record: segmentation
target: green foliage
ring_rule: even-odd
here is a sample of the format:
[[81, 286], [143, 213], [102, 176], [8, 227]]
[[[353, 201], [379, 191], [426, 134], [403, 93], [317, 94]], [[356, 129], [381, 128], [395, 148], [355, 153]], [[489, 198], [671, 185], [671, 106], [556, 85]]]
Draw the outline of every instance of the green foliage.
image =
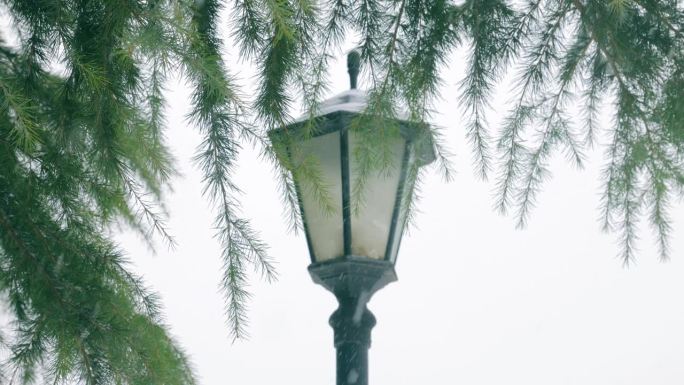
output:
[[[398, 128], [387, 120], [405, 109], [414, 123], [427, 124], [441, 88], [441, 72], [459, 48], [467, 51], [466, 74], [460, 85], [460, 94], [445, 96], [467, 108], [465, 134], [473, 147], [476, 174], [495, 181], [498, 211], [514, 213], [521, 227], [526, 223], [543, 182], [549, 177], [549, 160], [559, 151], [580, 168], [586, 152], [607, 136], [603, 205], [605, 228], [619, 233], [624, 263], [634, 259], [637, 222], [644, 217], [655, 230], [663, 259], [668, 256], [671, 225], [667, 207], [684, 193], [684, 11], [676, 0], [589, 1], [585, 0], [468, 0], [457, 3], [445, 0], [239, 0], [227, 3], [221, 0], [4, 0], [1, 4], [13, 23], [0, 47], [0, 291], [13, 316], [13, 328], [4, 338], [11, 356], [3, 375], [16, 383], [75, 381], [90, 384], [193, 384], [192, 372], [184, 355], [166, 333], [155, 300], [127, 270], [121, 253], [107, 234], [112, 223], [124, 222], [148, 239], [155, 235], [171, 246], [175, 243], [165, 225], [164, 194], [175, 174], [173, 158], [165, 142], [165, 79], [179, 71], [193, 88], [189, 120], [203, 136], [195, 159], [204, 176], [204, 193], [215, 209], [216, 238], [221, 242], [225, 273], [221, 285], [226, 298], [228, 323], [235, 338], [245, 336], [248, 269], [255, 266], [268, 280], [276, 277], [264, 243], [239, 210], [239, 189], [231, 179], [242, 144], [257, 144], [274, 166], [293, 230], [301, 226], [290, 165], [283, 151], [298, 151], [294, 145], [266, 141], [266, 132], [290, 122], [298, 98], [311, 118], [328, 89], [327, 64], [346, 39], [355, 39], [369, 92], [368, 112], [351, 125], [363, 144], [354, 155], [361, 164], [355, 194], [360, 203], [364, 175], [387, 166], [388, 140]], [[237, 46], [234, 54], [254, 63], [259, 73], [254, 100], [243, 98], [239, 86], [222, 61], [223, 40], [217, 28], [227, 21]], [[500, 127], [492, 128], [486, 118], [494, 91], [512, 69], [516, 73], [510, 109]], [[314, 160], [295, 170], [311, 181], [321, 205], [329, 200]], [[445, 179], [451, 176], [447, 153], [440, 148], [439, 131], [434, 127], [432, 139]], [[605, 106], [612, 106], [613, 124], [603, 128], [597, 121]], [[315, 118], [306, 123], [308, 136], [318, 128]], [[420, 170], [411, 170], [409, 178], [420, 184]]]
[[239, 139], [249, 132], [240, 117], [242, 104], [219, 55], [220, 43], [215, 30], [220, 3], [211, 1], [14, 1], [2, 2], [12, 20], [17, 42], [4, 42], [0, 48], [0, 291], [12, 315], [12, 329], [5, 341], [11, 354], [2, 374], [12, 383], [161, 384], [193, 384], [194, 375], [186, 357], [167, 333], [154, 295], [146, 290], [140, 280], [129, 273], [121, 253], [108, 235], [111, 224], [122, 221], [149, 240], [156, 235], [173, 247], [174, 242], [166, 228], [163, 198], [176, 171], [164, 137], [164, 87], [166, 76], [179, 69], [194, 88], [190, 119], [205, 137], [196, 159], [205, 176], [205, 193], [216, 206], [218, 237], [224, 246], [225, 278], [222, 284], [229, 304], [228, 319], [237, 337], [243, 330], [246, 265], [258, 265], [269, 279], [274, 273], [262, 243], [245, 219], [240, 218], [236, 187], [230, 179]]
[[[622, 240], [622, 260], [627, 264], [634, 258], [635, 228], [641, 212], [648, 211], [647, 217], [657, 234], [662, 259], [667, 257], [670, 221], [667, 215], [667, 206], [674, 196], [682, 196], [683, 142], [666, 133], [682, 130], [682, 120], [667, 119], [682, 108], [673, 104], [682, 97], [666, 90], [681, 77], [683, 45], [682, 25], [684, 13], [675, 1], [634, 1], [588, 2], [572, 1], [530, 1], [516, 13], [515, 20], [503, 39], [495, 38], [492, 43], [515, 48], [509, 56], [519, 69], [516, 88], [517, 100], [499, 133], [498, 146], [502, 155], [496, 182], [498, 187], [498, 207], [503, 213], [510, 208], [515, 209], [519, 225], [524, 225], [543, 181], [549, 176], [548, 161], [553, 152], [560, 149], [575, 166], [582, 167], [585, 151], [592, 147], [601, 132], [596, 120], [601, 103], [613, 104], [614, 126], [603, 128], [613, 139], [607, 147], [608, 164], [605, 171], [605, 194], [603, 202], [605, 228], [618, 231]], [[584, 122], [570, 117], [579, 112], [587, 118]], [[495, 76], [506, 68], [505, 63], [499, 71], [489, 71]]]

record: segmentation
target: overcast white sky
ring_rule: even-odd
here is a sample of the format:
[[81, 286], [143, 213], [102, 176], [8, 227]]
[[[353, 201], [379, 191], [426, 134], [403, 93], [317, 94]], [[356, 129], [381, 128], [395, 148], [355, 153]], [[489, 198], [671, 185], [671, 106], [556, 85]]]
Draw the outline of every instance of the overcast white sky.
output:
[[[492, 186], [473, 178], [470, 150], [465, 142], [462, 118], [456, 102], [456, 83], [463, 68], [457, 61], [445, 74], [444, 102], [437, 104], [434, 122], [447, 128], [445, 132], [458, 172], [453, 182], [447, 184], [433, 171], [426, 180], [418, 227], [404, 238], [397, 263], [398, 280], [376, 294], [369, 306], [377, 318], [370, 355], [370, 384], [415, 385], [419, 384], [516, 385], [671, 385], [684, 383], [684, 278], [684, 211], [681, 203], [672, 213], [676, 220], [670, 262], [660, 263], [648, 229], [644, 230], [637, 264], [626, 270], [618, 259], [614, 235], [601, 234], [599, 222], [601, 151], [594, 154], [585, 171], [573, 170], [561, 157], [552, 163], [553, 179], [546, 185], [527, 229], [515, 230], [513, 220], [493, 213]], [[188, 109], [188, 93], [181, 85], [171, 86], [168, 116], [170, 128], [168, 138], [183, 174], [168, 201], [171, 229], [180, 244], [174, 252], [161, 249], [155, 257], [134, 235], [124, 234], [118, 238], [148, 283], [161, 294], [171, 330], [193, 359], [202, 385], [237, 384], [334, 384], [334, 347], [327, 319], [336, 306], [334, 296], [312, 282], [306, 270], [309, 260], [304, 237], [288, 234], [270, 165], [259, 160], [257, 152], [246, 147], [236, 179], [244, 191], [244, 213], [271, 246], [271, 253], [278, 263], [279, 282], [266, 285], [255, 275], [250, 288], [255, 296], [250, 303], [250, 340], [231, 343], [223, 314], [224, 304], [218, 289], [221, 266], [219, 247], [213, 237], [212, 214], [201, 194], [201, 177], [190, 161], [200, 140], [198, 134], [183, 118]], [[343, 56], [331, 67], [334, 94], [348, 88]], [[247, 66], [233, 66], [249, 87], [252, 82]], [[503, 105], [494, 103], [497, 111], [503, 111]]]

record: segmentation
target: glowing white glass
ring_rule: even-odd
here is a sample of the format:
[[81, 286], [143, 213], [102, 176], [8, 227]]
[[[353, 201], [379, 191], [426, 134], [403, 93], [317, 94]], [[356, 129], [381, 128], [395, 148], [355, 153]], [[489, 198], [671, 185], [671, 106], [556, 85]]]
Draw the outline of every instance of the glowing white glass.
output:
[[[391, 154], [390, 162], [381, 169], [372, 171], [365, 182], [361, 184], [360, 194], [353, 194], [351, 202], [352, 212], [352, 238], [352, 254], [375, 259], [381, 259], [385, 258], [390, 234], [401, 175], [405, 146], [405, 140], [398, 137], [387, 144]], [[358, 163], [353, 155], [359, 137], [353, 133], [349, 134], [351, 192], [357, 191], [357, 185], [359, 181]]]
[[[318, 261], [329, 260], [343, 255], [342, 189], [340, 139], [340, 133], [338, 131], [308, 139], [297, 146], [293, 155], [296, 160], [294, 164], [302, 167], [302, 162], [308, 162], [305, 167], [319, 174], [323, 183], [313, 183], [311, 178], [301, 177], [296, 180], [298, 186], [304, 221], [313, 253]], [[326, 197], [326, 203], [317, 198], [321, 192], [321, 187]]]

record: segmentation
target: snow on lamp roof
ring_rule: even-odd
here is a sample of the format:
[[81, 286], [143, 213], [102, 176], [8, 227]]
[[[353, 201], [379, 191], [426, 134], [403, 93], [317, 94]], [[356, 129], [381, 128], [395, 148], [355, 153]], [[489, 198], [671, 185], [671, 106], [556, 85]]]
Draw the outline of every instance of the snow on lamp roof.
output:
[[[315, 116], [323, 116], [335, 112], [342, 111], [356, 113], [362, 113], [366, 108], [368, 104], [368, 97], [365, 91], [358, 89], [349, 89], [321, 102]], [[407, 121], [409, 115], [404, 111], [400, 111], [395, 118]], [[310, 114], [305, 114], [294, 120], [294, 122], [300, 122], [305, 121], [310, 118]]]

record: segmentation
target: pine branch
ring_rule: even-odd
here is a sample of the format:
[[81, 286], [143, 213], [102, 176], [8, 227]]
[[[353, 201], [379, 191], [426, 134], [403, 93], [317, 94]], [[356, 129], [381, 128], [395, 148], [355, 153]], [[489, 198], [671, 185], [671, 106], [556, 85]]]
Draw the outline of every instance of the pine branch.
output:
[[469, 55], [467, 75], [460, 83], [459, 100], [470, 109], [470, 118], [466, 127], [466, 135], [469, 142], [474, 149], [474, 159], [477, 175], [485, 181], [492, 170], [492, 150], [489, 145], [491, 138], [485, 116], [489, 106], [488, 101], [492, 94], [494, 85], [498, 79], [500, 71], [505, 68], [520, 47], [523, 37], [527, 35], [541, 1], [530, 2], [527, 12], [519, 17], [504, 2], [483, 2], [469, 1], [462, 5], [459, 12], [472, 37], [472, 44]]
[[8, 83], [8, 79], [0, 79], [0, 111], [8, 116], [12, 117], [13, 122], [10, 136], [23, 150], [28, 152], [32, 148], [39, 143], [38, 129], [33, 116], [35, 113], [34, 109], [30, 104], [29, 100], [22, 95], [17, 94], [14, 87]]
[[224, 275], [222, 286], [228, 307], [227, 312], [230, 331], [234, 338], [245, 337], [246, 301], [250, 295], [244, 289], [246, 276], [244, 261], [250, 261], [263, 270], [268, 279], [274, 279], [273, 270], [265, 254], [264, 245], [249, 228], [247, 222], [237, 216], [238, 206], [234, 197], [241, 192], [232, 181], [231, 176], [240, 146], [236, 139], [237, 131], [243, 131], [244, 124], [238, 118], [243, 110], [242, 103], [235, 92], [218, 53], [220, 40], [215, 33], [216, 17], [220, 8], [219, 3], [212, 1], [205, 1], [201, 7], [193, 10], [193, 19], [197, 34], [191, 42], [194, 47], [193, 51], [205, 54], [186, 60], [186, 68], [195, 86], [193, 97], [194, 107], [190, 117], [199, 127], [205, 137], [196, 159], [205, 175], [204, 179], [205, 187], [203, 193], [214, 203], [218, 212], [215, 223], [218, 230], [217, 237], [220, 241], [223, 249]]
[[504, 166], [497, 179], [498, 198], [496, 205], [500, 213], [506, 213], [511, 202], [511, 197], [517, 194], [518, 186], [516, 181], [519, 177], [519, 173], [522, 168], [521, 162], [529, 156], [528, 151], [522, 144], [522, 131], [529, 119], [533, 117], [535, 107], [524, 105], [530, 93], [541, 92], [540, 88], [544, 80], [548, 78], [548, 72], [551, 65], [556, 56], [555, 52], [557, 44], [559, 44], [557, 34], [565, 17], [565, 8], [560, 8], [551, 13], [544, 29], [540, 33], [538, 42], [527, 55], [523, 73], [519, 80], [520, 86], [518, 101], [510, 117], [508, 118], [498, 142], [498, 148], [504, 151], [501, 162]]
[[661, 9], [657, 9], [653, 7], [653, 5], [641, 0], [634, 0], [634, 2], [640, 6], [644, 10], [649, 13], [653, 15], [661, 22], [666, 25], [669, 30], [677, 37], [684, 40], [684, 32], [681, 27], [676, 27], [671, 20], [662, 14]]
[[[549, 175], [546, 165], [546, 161], [556, 143], [560, 141], [565, 144], [578, 167], [582, 167], [583, 157], [576, 142], [569, 130], [569, 124], [566, 119], [562, 117], [562, 102], [568, 95], [568, 89], [573, 81], [578, 67], [589, 45], [589, 40], [585, 39], [581, 33], [575, 44], [574, 50], [571, 48], [560, 70], [560, 82], [557, 90], [551, 98], [551, 104], [549, 112], [544, 118], [545, 123], [539, 143], [536, 149], [531, 151], [526, 173], [522, 177], [524, 186], [519, 193], [518, 208], [518, 228], [524, 227], [529, 215], [530, 210], [533, 206], [536, 195], [544, 179]], [[565, 14], [565, 10], [561, 10], [561, 14]], [[541, 103], [546, 104], [547, 100]]]
[[124, 179], [125, 192], [133, 199], [135, 206], [137, 206], [140, 214], [149, 223], [149, 229], [145, 235], [144, 239], [148, 240], [148, 246], [153, 247], [153, 245], [149, 239], [153, 232], [155, 232], [161, 236], [169, 249], [175, 249], [177, 243], [174, 237], [169, 233], [166, 219], [145, 199], [144, 194], [140, 190], [140, 186], [134, 181], [129, 178]]
[[669, 189], [665, 183], [659, 175], [659, 171], [653, 163], [649, 169], [651, 182], [652, 200], [650, 213], [649, 217], [652, 227], [656, 229], [657, 244], [661, 260], [665, 261], [669, 259], [670, 245], [670, 238], [672, 231], [672, 227], [671, 220], [668, 214], [669, 210]]
[[393, 24], [393, 30], [391, 34], [389, 43], [386, 50], [387, 62], [387, 67], [385, 76], [379, 91], [381, 95], [385, 93], [388, 82], [390, 78], [390, 74], [392, 73], [392, 66], [396, 65], [394, 58], [396, 51], [396, 47], [399, 35], [398, 35], [406, 3], [406, 0], [401, 0], [401, 3], [399, 5], [399, 9], [396, 16], [394, 16], [395, 20]]

